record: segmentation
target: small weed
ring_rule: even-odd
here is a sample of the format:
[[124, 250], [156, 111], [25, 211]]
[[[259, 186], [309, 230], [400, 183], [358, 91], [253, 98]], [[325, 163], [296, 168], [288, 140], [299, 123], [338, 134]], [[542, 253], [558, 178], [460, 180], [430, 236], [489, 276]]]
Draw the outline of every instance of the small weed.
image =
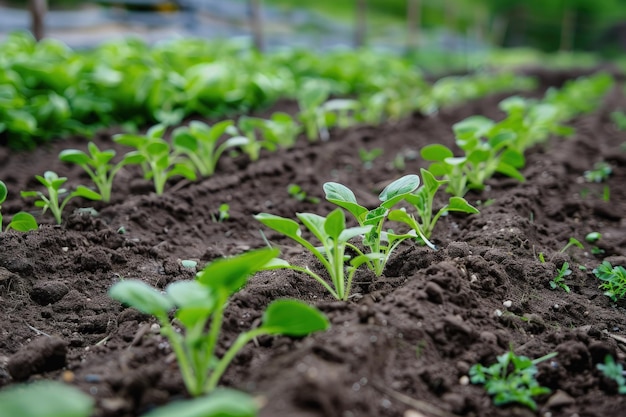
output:
[[608, 163], [604, 162], [598, 162], [594, 164], [594, 169], [590, 170], [584, 172], [584, 178], [589, 182], [594, 182], [599, 183], [607, 181], [609, 177], [612, 172], [612, 168]]
[[618, 390], [619, 394], [626, 394], [626, 379], [624, 376], [624, 371], [623, 366], [615, 361], [611, 355], [606, 355], [604, 364], [597, 364], [597, 369], [601, 371], [604, 375], [606, 377], [615, 381], [618, 386]]
[[[14, 215], [11, 222], [7, 226], [5, 230], [14, 229], [14, 230], [24, 232], [37, 229], [38, 225], [35, 219], [31, 214], [24, 212], [19, 212]], [[4, 182], [0, 180], [0, 208], [1, 210], [1, 205], [6, 199], [8, 194], [8, 190]], [[3, 219], [1, 211], [0, 212], [0, 234], [2, 231], [2, 221]]]
[[565, 283], [565, 277], [570, 275], [573, 273], [569, 267], [569, 262], [564, 262], [561, 268], [557, 270], [558, 275], [549, 282], [551, 289], [555, 289], [558, 287], [562, 288], [566, 292], [570, 293], [570, 288]]
[[559, 252], [561, 253], [565, 253], [570, 247], [575, 246], [579, 248], [580, 249], [584, 249], [584, 247], [581, 242], [576, 239], [572, 237], [571, 236], [568, 242]]
[[224, 203], [219, 206], [218, 211], [218, 215], [216, 216], [215, 214], [211, 214], [211, 218], [214, 223], [220, 223], [230, 218], [230, 212], [229, 214], [230, 207], [228, 204]]
[[497, 363], [487, 367], [480, 364], [473, 365], [469, 370], [470, 379], [473, 384], [484, 384], [488, 394], [494, 396], [493, 402], [497, 406], [512, 403], [518, 403], [536, 411], [537, 405], [532, 397], [550, 393], [550, 388], [540, 386], [535, 377], [538, 371], [536, 364], [555, 357], [557, 353], [553, 352], [534, 360], [524, 356], [518, 356], [511, 350], [506, 353], [497, 357]]
[[599, 287], [600, 289], [604, 290], [604, 295], [608, 296], [614, 303], [626, 296], [626, 269], [621, 266], [612, 266], [610, 262], [605, 261], [592, 271], [596, 277], [600, 279], [602, 282]]
[[291, 184], [287, 186], [287, 191], [289, 196], [300, 202], [307, 202], [317, 204], [320, 202], [320, 198], [309, 196], [307, 192], [302, 189], [299, 185], [295, 184]]

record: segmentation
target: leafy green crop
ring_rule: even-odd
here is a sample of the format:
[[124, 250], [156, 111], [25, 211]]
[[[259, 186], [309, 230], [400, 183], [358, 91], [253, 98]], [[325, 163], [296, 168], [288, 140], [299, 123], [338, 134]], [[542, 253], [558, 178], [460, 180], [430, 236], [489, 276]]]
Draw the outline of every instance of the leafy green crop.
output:
[[[292, 300], [280, 300], [272, 302], [264, 312], [261, 326], [240, 334], [221, 358], [217, 358], [215, 352], [226, 306], [230, 296], [245, 285], [250, 275], [260, 270], [278, 254], [278, 250], [262, 249], [248, 252], [231, 258], [214, 260], [198, 273], [196, 280], [175, 282], [168, 285], [164, 293], [138, 280], [126, 280], [116, 283], [109, 291], [110, 296], [158, 319], [161, 326], [161, 332], [169, 341], [176, 356], [185, 385], [191, 395], [196, 396], [213, 391], [227, 367], [239, 351], [251, 340], [262, 335], [283, 335], [299, 337], [328, 328], [329, 324], [325, 316], [317, 310], [301, 302]], [[179, 333], [169, 319], [168, 312], [174, 308], [177, 321], [184, 331]]]
[[[363, 206], [359, 205], [353, 192], [344, 185], [333, 182], [328, 182], [323, 185], [326, 199], [351, 213], [361, 227], [371, 227], [369, 231], [364, 234], [363, 245], [368, 248], [372, 257], [364, 262], [377, 276], [381, 275], [388, 260], [393, 252], [403, 240], [415, 238], [415, 234], [397, 234], [390, 231], [384, 231], [383, 227], [392, 207], [405, 199], [412, 192], [418, 188], [421, 179], [416, 175], [406, 175], [388, 185], [379, 195], [381, 203], [379, 207], [369, 210]], [[416, 233], [422, 233], [419, 228]]]
[[80, 197], [92, 200], [101, 200], [101, 195], [81, 185], [80, 185], [72, 192], [63, 197], [68, 191], [61, 186], [67, 181], [67, 177], [60, 177], [54, 172], [50, 171], [46, 171], [43, 176], [36, 175], [35, 177], [46, 189], [46, 194], [40, 191], [21, 191], [21, 197], [34, 197], [39, 199], [35, 201], [35, 207], [41, 207], [44, 213], [49, 209], [58, 224], [62, 223], [62, 213], [65, 207], [70, 200], [75, 197]]
[[294, 146], [302, 128], [288, 113], [276, 112], [272, 114], [270, 119], [244, 116], [239, 119], [238, 126], [248, 140], [249, 141], [241, 146], [243, 150], [253, 161], [258, 159], [261, 149], [266, 149], [270, 151], [274, 151], [280, 148], [290, 148]]
[[87, 417], [93, 413], [94, 407], [94, 400], [76, 388], [54, 381], [40, 381], [29, 384], [18, 384], [0, 391], [0, 408], [3, 416], [38, 417]]
[[620, 363], [616, 363], [614, 359], [610, 354], [605, 357], [605, 363], [596, 365], [597, 369], [601, 371], [606, 377], [611, 379], [615, 381], [618, 386], [618, 390], [619, 394], [626, 394], [626, 379], [624, 375], [624, 371], [623, 367]]
[[626, 269], [621, 266], [612, 266], [609, 261], [603, 261], [598, 267], [593, 270], [593, 272], [597, 278], [599, 278], [602, 282], [599, 288], [604, 290], [604, 295], [608, 296], [614, 303], [626, 297]]
[[[347, 300], [350, 294], [352, 279], [359, 266], [371, 260], [382, 257], [379, 253], [363, 254], [348, 242], [354, 237], [368, 233], [372, 229], [371, 225], [366, 226], [346, 228], [345, 221], [345, 215], [341, 209], [335, 209], [325, 217], [310, 213], [297, 213], [297, 217], [305, 226], [321, 243], [323, 247], [317, 247], [302, 237], [300, 226], [296, 221], [267, 213], [256, 214], [255, 218], [266, 226], [299, 243], [319, 260], [329, 275], [332, 286], [324, 278], [307, 267], [295, 266], [280, 258], [276, 258], [266, 265], [263, 269], [289, 269], [304, 273], [312, 277], [328, 290], [334, 297], [340, 300]], [[346, 253], [347, 246], [353, 249], [359, 254], [351, 259]], [[346, 268], [345, 263], [350, 260], [350, 265]]]
[[570, 288], [565, 282], [565, 277], [566, 277], [572, 274], [571, 270], [568, 262], [564, 262], [561, 268], [557, 270], [557, 276], [552, 279], [549, 283], [551, 289], [555, 289], [558, 287], [562, 288], [566, 292], [570, 293]]
[[518, 403], [526, 406], [534, 411], [538, 407], [532, 397], [544, 394], [550, 393], [550, 389], [540, 386], [535, 377], [538, 371], [536, 364], [557, 356], [556, 351], [534, 360], [524, 356], [518, 356], [512, 350], [497, 357], [497, 363], [487, 367], [480, 364], [473, 365], [469, 372], [472, 384], [484, 384], [488, 394], [494, 396], [493, 402], [496, 406], [511, 403]]
[[111, 162], [117, 153], [113, 150], [109, 150], [101, 151], [94, 142], [89, 142], [88, 147], [88, 154], [80, 150], [72, 149], [63, 150], [58, 156], [61, 161], [75, 164], [81, 167], [89, 176], [96, 186], [103, 202], [110, 202], [114, 178], [122, 167], [126, 165], [138, 164], [143, 161], [143, 157], [136, 152], [130, 152], [123, 156], [123, 159], [114, 165]]
[[113, 140], [120, 144], [137, 149], [133, 160], [140, 161], [144, 170], [144, 175], [146, 179], [152, 179], [155, 189], [156, 195], [162, 195], [164, 191], [165, 185], [167, 180], [175, 176], [182, 176], [187, 179], [192, 180], [196, 180], [196, 172], [184, 161], [183, 161], [173, 153], [169, 143], [162, 139], [165, 132], [165, 125], [155, 125], [149, 129], [145, 135], [125, 134], [119, 134], [114, 136]]
[[[24, 212], [19, 212], [14, 215], [11, 221], [7, 226], [5, 230], [14, 229], [14, 230], [24, 232], [37, 229], [38, 225], [35, 219], [31, 214]], [[0, 181], [0, 232], [2, 231], [3, 219], [1, 211], [1, 206], [7, 198], [8, 192], [6, 185], [3, 181]]]
[[[191, 163], [191, 168], [199, 173], [203, 177], [207, 177], [213, 175], [219, 159], [225, 150], [230, 148], [244, 146], [249, 142], [249, 139], [238, 134], [237, 130], [233, 125], [233, 121], [227, 120], [215, 124], [211, 127], [205, 123], [198, 121], [192, 121], [189, 126], [179, 127], [172, 132], [172, 145], [176, 153], [184, 155], [188, 158]], [[220, 143], [220, 138], [226, 134], [230, 135], [231, 137]]]

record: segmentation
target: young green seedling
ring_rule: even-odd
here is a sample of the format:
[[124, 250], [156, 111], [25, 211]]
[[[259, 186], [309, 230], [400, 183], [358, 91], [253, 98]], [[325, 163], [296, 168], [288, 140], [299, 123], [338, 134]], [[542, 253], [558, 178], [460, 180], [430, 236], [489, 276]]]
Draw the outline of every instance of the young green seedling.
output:
[[545, 361], [557, 356], [556, 351], [534, 360], [524, 356], [518, 356], [511, 350], [506, 353], [497, 357], [497, 363], [487, 367], [480, 364], [473, 365], [469, 371], [470, 379], [473, 384], [484, 384], [488, 394], [494, 396], [493, 402], [497, 406], [512, 403], [518, 403], [526, 406], [535, 411], [537, 406], [532, 397], [550, 393], [550, 389], [539, 385], [535, 378], [538, 371], [536, 365], [541, 362]]
[[[17, 231], [24, 232], [37, 229], [38, 225], [35, 219], [31, 214], [24, 212], [19, 212], [14, 215], [11, 221], [7, 226], [5, 230], [6, 231], [13, 229]], [[0, 181], [0, 232], [2, 232], [3, 218], [1, 210], [1, 206], [7, 198], [8, 192], [6, 185], [3, 181]]]
[[[480, 213], [478, 209], [471, 205], [462, 197], [454, 196], [450, 197], [448, 203], [438, 210], [433, 217], [434, 207], [433, 209], [435, 195], [441, 186], [447, 183], [446, 181], [437, 180], [431, 172], [422, 168], [420, 171], [424, 184], [418, 189], [405, 198], [416, 210], [420, 220], [419, 224], [422, 231], [426, 238], [430, 239], [435, 226], [440, 217], [445, 215], [450, 212], [459, 212], [471, 214], [475, 214]], [[401, 213], [392, 213], [391, 217], [396, 218], [400, 221], [407, 218]], [[414, 225], [416, 221], [403, 221], [415, 229]]]
[[50, 171], [46, 171], [43, 176], [36, 175], [35, 177], [46, 189], [46, 193], [39, 191], [21, 191], [21, 197], [34, 197], [39, 199], [35, 201], [35, 207], [41, 207], [44, 213], [49, 209], [58, 224], [62, 223], [62, 213], [65, 207], [70, 200], [75, 197], [80, 197], [92, 200], [101, 200], [102, 196], [98, 193], [80, 185], [72, 192], [68, 194], [63, 198], [62, 196], [67, 193], [66, 189], [62, 188], [63, 184], [67, 181], [67, 177], [60, 177], [54, 172]]
[[[172, 145], [176, 153], [186, 156], [191, 163], [192, 169], [196, 171], [203, 177], [207, 177], [214, 174], [219, 159], [225, 150], [231, 148], [245, 146], [249, 141], [249, 139], [240, 135], [231, 120], [226, 120], [210, 126], [205, 123], [198, 121], [193, 121], [187, 126], [179, 127], [172, 132]], [[220, 143], [219, 140], [223, 135], [230, 135], [231, 137]]]
[[584, 172], [584, 178], [589, 182], [594, 182], [599, 183], [607, 181], [612, 172], [612, 168], [608, 163], [604, 162], [596, 162], [592, 170], [588, 170]]
[[144, 171], [144, 177], [153, 181], [155, 189], [156, 195], [162, 195], [164, 191], [165, 185], [167, 180], [175, 176], [182, 176], [187, 179], [192, 180], [196, 180], [196, 173], [185, 161], [181, 161], [181, 157], [174, 154], [168, 142], [162, 139], [166, 127], [163, 125], [155, 125], [148, 130], [146, 135], [124, 134], [115, 135], [113, 139], [117, 143], [134, 148], [139, 155], [136, 160], [140, 160]]
[[[249, 117], [241, 117], [239, 120], [239, 127], [250, 142], [241, 147], [249, 156], [253, 160], [258, 159], [258, 154], [262, 148], [273, 151], [279, 148], [290, 148], [294, 146], [298, 136], [303, 128], [288, 114], [280, 112], [276, 112], [268, 119]], [[261, 139], [257, 134], [260, 133]]]
[[[299, 337], [328, 328], [329, 324], [325, 316], [315, 308], [294, 300], [280, 300], [272, 302], [266, 309], [260, 326], [240, 334], [220, 359], [216, 355], [216, 349], [227, 303], [230, 297], [244, 286], [251, 275], [260, 270], [278, 255], [278, 250], [263, 249], [251, 251], [231, 258], [219, 259], [210, 263], [192, 281], [178, 281], [168, 285], [164, 293], [138, 280], [125, 280], [117, 283], [108, 291], [111, 297], [157, 318], [161, 326], [161, 332], [169, 341], [176, 356], [185, 385], [191, 396], [197, 396], [214, 390], [223, 374], [237, 353], [250, 341], [262, 335], [283, 335]], [[183, 331], [178, 332], [167, 313], [174, 308], [176, 321]]]
[[605, 363], [596, 365], [597, 369], [601, 371], [604, 375], [606, 377], [613, 380], [617, 383], [618, 389], [618, 394], [626, 394], [626, 379], [624, 375], [624, 371], [623, 366], [619, 363], [615, 362], [614, 358], [610, 355], [605, 356]]
[[[391, 231], [383, 231], [383, 227], [392, 207], [405, 199], [415, 190], [419, 187], [420, 180], [417, 175], [412, 174], [404, 176], [388, 185], [379, 195], [380, 206], [371, 210], [359, 205], [353, 192], [344, 185], [333, 182], [328, 182], [323, 185], [326, 199], [351, 213], [362, 228], [368, 226], [372, 228], [364, 236], [363, 245], [368, 248], [370, 253], [375, 255], [372, 259], [367, 261], [366, 265], [378, 276], [382, 275], [385, 266], [392, 253], [402, 241], [411, 238], [415, 238], [416, 234], [396, 234]], [[424, 241], [428, 242], [420, 228], [415, 231]]]
[[626, 269], [621, 266], [612, 266], [609, 261], [603, 261], [598, 267], [593, 270], [593, 272], [597, 278], [599, 278], [602, 282], [599, 288], [604, 290], [604, 295], [608, 296], [614, 303], [626, 297]]
[[557, 276], [552, 279], [549, 283], [551, 289], [555, 289], [558, 287], [562, 288], [566, 292], [570, 293], [570, 288], [565, 282], [565, 277], [570, 275], [573, 273], [569, 267], [569, 262], [564, 262], [561, 268], [557, 270]]
[[228, 204], [224, 203], [220, 205], [218, 209], [218, 213], [217, 217], [213, 214], [211, 214], [212, 221], [215, 223], [215, 222], [220, 223], [230, 218], [230, 212], [229, 214], [230, 207]]
[[372, 169], [373, 163], [377, 158], [383, 154], [382, 148], [376, 148], [369, 150], [363, 148], [359, 148], [358, 153], [359, 151], [359, 157], [365, 169]]
[[97, 188], [103, 202], [110, 202], [113, 183], [115, 177], [121, 168], [126, 165], [140, 164], [144, 158], [137, 152], [130, 152], [124, 155], [122, 160], [114, 165], [110, 162], [116, 155], [115, 150], [109, 150], [101, 151], [94, 142], [89, 142], [88, 147], [89, 154], [77, 149], [70, 149], [64, 150], [58, 155], [61, 161], [75, 164], [81, 167], [89, 176]]
[[581, 242], [576, 239], [572, 237], [571, 236], [567, 243], [559, 252], [561, 253], [565, 253], [570, 247], [575, 246], [579, 248], [584, 250], [584, 247]]
[[89, 417], [94, 411], [94, 399], [77, 388], [56, 381], [45, 380], [27, 384], [20, 384], [14, 385], [0, 391], [0, 408], [2, 416], [41, 417]]
[[299, 185], [295, 184], [289, 184], [287, 188], [287, 193], [288, 191], [289, 196], [300, 202], [309, 202], [314, 204], [318, 204], [321, 200], [318, 198], [309, 196], [307, 192], [302, 189]]
[[[309, 268], [292, 265], [286, 261], [278, 258], [267, 264], [264, 269], [289, 269], [307, 274], [316, 280], [336, 298], [340, 300], [347, 300], [350, 294], [352, 279], [359, 266], [373, 259], [380, 258], [380, 254], [364, 254], [348, 242], [354, 237], [368, 233], [372, 229], [371, 225], [358, 227], [346, 228], [345, 223], [345, 215], [341, 209], [336, 209], [324, 217], [310, 213], [297, 213], [297, 217], [314, 236], [321, 242], [323, 246], [319, 248], [302, 237], [300, 226], [296, 221], [267, 213], [260, 213], [254, 217], [266, 226], [286, 236], [300, 244], [318, 259], [330, 276], [331, 284]], [[345, 254], [347, 246], [357, 251], [357, 256], [351, 259]], [[350, 263], [347, 269], [345, 264], [349, 259]]]
[[326, 115], [323, 109], [323, 105], [327, 100], [330, 94], [330, 89], [328, 83], [318, 80], [308, 80], [298, 89], [297, 99], [300, 110], [298, 115], [299, 119], [303, 124], [306, 135], [309, 141], [316, 141], [319, 137], [322, 140], [328, 140], [329, 136]]

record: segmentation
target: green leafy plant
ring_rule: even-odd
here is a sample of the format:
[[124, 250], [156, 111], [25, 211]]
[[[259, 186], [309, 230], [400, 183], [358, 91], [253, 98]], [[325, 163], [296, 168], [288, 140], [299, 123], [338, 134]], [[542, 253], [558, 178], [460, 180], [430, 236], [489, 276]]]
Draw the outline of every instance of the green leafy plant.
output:
[[96, 187], [103, 202], [110, 202], [114, 178], [121, 168], [127, 165], [138, 164], [143, 161], [143, 157], [136, 152], [130, 152], [124, 155], [122, 160], [115, 164], [110, 163], [117, 153], [113, 150], [109, 150], [101, 151], [94, 142], [89, 142], [88, 147], [88, 154], [80, 150], [74, 149], [67, 149], [62, 151], [58, 156], [61, 161], [78, 165], [89, 175]]
[[94, 412], [94, 400], [89, 396], [78, 389], [55, 381], [40, 381], [29, 384], [17, 384], [0, 391], [0, 409], [5, 416], [39, 417], [88, 417]]
[[555, 289], [558, 287], [569, 293], [570, 289], [568, 285], [566, 285], [565, 281], [565, 277], [566, 277], [572, 274], [571, 270], [568, 262], [564, 262], [561, 268], [557, 269], [557, 276], [552, 279], [549, 283], [551, 289]]
[[584, 247], [582, 243], [578, 240], [576, 238], [570, 237], [567, 244], [558, 252], [563, 253], [564, 253], [571, 247], [575, 246], [579, 248], [580, 249], [584, 249]]
[[369, 150], [363, 148], [359, 148], [358, 153], [359, 151], [359, 157], [365, 168], [366, 169], [371, 169], [375, 160], [383, 154], [382, 148], [376, 148]]
[[[471, 205], [462, 197], [454, 196], [450, 197], [448, 203], [441, 207], [433, 216], [434, 210], [434, 199], [437, 192], [441, 186], [445, 185], [447, 181], [437, 180], [431, 172], [424, 169], [420, 169], [421, 176], [423, 180], [424, 184], [415, 191], [405, 197], [405, 200], [411, 204], [418, 213], [419, 223], [413, 218], [407, 219], [406, 215], [402, 213], [391, 213], [390, 217], [398, 221], [402, 221], [408, 224], [419, 233], [423, 233], [426, 238], [430, 239], [435, 226], [438, 220], [443, 216], [450, 212], [460, 212], [470, 214], [480, 213], [478, 209]], [[421, 230], [416, 229], [415, 224], [419, 224]]]
[[149, 129], [145, 135], [127, 134], [119, 134], [114, 136], [113, 140], [118, 143], [130, 147], [135, 148], [144, 171], [144, 177], [153, 181], [155, 189], [156, 195], [162, 195], [164, 191], [165, 185], [167, 180], [175, 176], [182, 176], [187, 179], [192, 180], [196, 180], [196, 173], [188, 164], [173, 153], [169, 143], [162, 139], [166, 127], [163, 125], [155, 125]]
[[[314, 308], [296, 300], [280, 300], [272, 302], [266, 309], [260, 326], [240, 334], [220, 359], [215, 354], [228, 298], [246, 284], [250, 275], [260, 270], [278, 254], [278, 250], [262, 249], [244, 253], [234, 257], [215, 260], [198, 273], [195, 280], [174, 282], [168, 285], [164, 293], [138, 280], [123, 280], [113, 285], [109, 292], [111, 297], [157, 318], [161, 326], [161, 332], [169, 341], [176, 356], [186, 388], [193, 397], [213, 391], [227, 367], [239, 351], [250, 341], [262, 335], [283, 335], [299, 337], [328, 328], [329, 324], [325, 316]], [[176, 324], [184, 329], [179, 333], [167, 314], [173, 308], [175, 312]]]
[[302, 189], [299, 185], [295, 184], [289, 184], [287, 188], [287, 193], [288, 191], [289, 196], [300, 202], [309, 202], [314, 204], [318, 204], [321, 200], [318, 198], [309, 196], [307, 192]]
[[[10, 221], [5, 230], [6, 231], [12, 229], [17, 231], [24, 232], [37, 229], [38, 225], [35, 219], [31, 214], [24, 212], [20, 212], [13, 215], [11, 222]], [[0, 232], [2, 231], [3, 219], [1, 211], [1, 206], [6, 200], [8, 194], [8, 190], [5, 183], [2, 181], [0, 181]]]
[[[366, 265], [378, 276], [381, 275], [387, 262], [391, 255], [401, 242], [407, 239], [414, 238], [416, 234], [397, 234], [390, 230], [383, 231], [384, 224], [390, 213], [391, 208], [403, 200], [419, 187], [420, 181], [418, 175], [410, 174], [402, 177], [388, 185], [379, 195], [380, 206], [370, 210], [363, 206], [359, 205], [354, 194], [347, 186], [334, 182], [328, 182], [323, 185], [326, 199], [330, 202], [348, 211], [357, 221], [361, 227], [372, 227], [369, 231], [364, 234], [363, 245], [368, 248], [372, 258], [366, 261]], [[427, 241], [419, 227], [416, 233], [421, 233], [420, 237]]]
[[[60, 177], [54, 172], [50, 171], [46, 171], [43, 176], [36, 175], [35, 177], [46, 189], [46, 194], [40, 191], [21, 191], [21, 197], [34, 197], [39, 199], [35, 201], [35, 207], [41, 207], [44, 213], [49, 209], [58, 224], [62, 223], [62, 213], [66, 205], [72, 198], [79, 197], [85, 198], [91, 200], [102, 200], [100, 194], [81, 185], [78, 186], [75, 191], [67, 194], [67, 189], [62, 188], [63, 184], [67, 181], [67, 177]], [[66, 197], [62, 197], [66, 193]]]
[[584, 172], [584, 178], [589, 182], [594, 182], [599, 183], [607, 181], [612, 172], [612, 168], [608, 163], [604, 162], [598, 162], [594, 164], [594, 169], [590, 170]]
[[[191, 166], [201, 177], [207, 177], [214, 174], [219, 159], [224, 152], [228, 149], [236, 147], [244, 146], [249, 142], [248, 138], [241, 136], [233, 124], [232, 120], [226, 120], [210, 126], [203, 122], [197, 121], [193, 121], [187, 126], [183, 126], [175, 129], [172, 133], [172, 146], [177, 154], [184, 155], [191, 162]], [[230, 135], [231, 137], [221, 142], [220, 139], [225, 135]]]
[[593, 272], [597, 278], [599, 278], [602, 282], [599, 287], [600, 289], [604, 290], [604, 295], [608, 296], [614, 303], [626, 297], [626, 269], [621, 266], [612, 266], [609, 261], [603, 261], [598, 267], [593, 270]]
[[537, 364], [557, 356], [556, 351], [534, 360], [524, 356], [518, 356], [511, 350], [506, 353], [497, 357], [497, 363], [487, 367], [480, 364], [473, 365], [469, 370], [470, 379], [473, 384], [484, 384], [488, 394], [494, 396], [493, 402], [497, 406], [512, 403], [518, 403], [536, 411], [537, 405], [532, 397], [550, 393], [550, 389], [539, 385], [535, 378], [538, 371]]
[[230, 207], [228, 204], [224, 203], [219, 206], [217, 217], [213, 214], [211, 214], [212, 221], [215, 222], [220, 223], [230, 218], [230, 212], [229, 214]]
[[[347, 300], [350, 294], [352, 279], [358, 267], [372, 259], [379, 258], [381, 254], [364, 254], [348, 242], [353, 238], [368, 233], [372, 230], [372, 225], [347, 228], [345, 224], [345, 215], [341, 209], [335, 209], [325, 217], [310, 213], [297, 213], [298, 218], [313, 236], [318, 239], [322, 246], [318, 248], [312, 243], [302, 237], [302, 231], [299, 224], [294, 220], [266, 213], [261, 213], [254, 216], [261, 223], [295, 241], [301, 245], [317, 258], [329, 275], [331, 283], [329, 284], [323, 277], [312, 270], [307, 266], [303, 267], [292, 265], [283, 259], [277, 258], [268, 263], [263, 269], [289, 269], [307, 274], [318, 282], [336, 298], [340, 300]], [[351, 259], [346, 253], [347, 246], [357, 251], [357, 256]], [[349, 266], [344, 265], [349, 261]]]
[[617, 383], [618, 387], [618, 394], [626, 394], [626, 379], [624, 375], [624, 371], [623, 366], [619, 363], [615, 362], [614, 358], [610, 355], [606, 355], [604, 364], [600, 363], [596, 365], [597, 369], [601, 371], [604, 375], [606, 377], [613, 380]]
[[303, 124], [305, 133], [309, 141], [315, 141], [318, 139], [325, 140], [329, 140], [328, 124], [326, 118], [327, 116], [322, 107], [327, 100], [330, 94], [330, 87], [327, 82], [321, 80], [312, 79], [305, 81], [299, 89], [297, 95], [297, 99], [300, 110], [298, 117]]

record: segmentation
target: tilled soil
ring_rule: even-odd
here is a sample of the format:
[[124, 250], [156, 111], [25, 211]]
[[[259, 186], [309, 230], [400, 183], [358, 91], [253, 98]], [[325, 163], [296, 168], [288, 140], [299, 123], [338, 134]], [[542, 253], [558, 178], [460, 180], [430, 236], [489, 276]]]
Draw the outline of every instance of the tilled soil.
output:
[[[538, 381], [553, 392], [538, 399], [540, 416], [619, 416], [626, 406], [614, 383], [602, 376], [595, 366], [609, 353], [624, 363], [626, 344], [623, 303], [614, 304], [598, 288], [599, 280], [590, 272], [604, 259], [626, 266], [626, 168], [625, 133], [615, 129], [609, 112], [626, 106], [621, 84], [617, 85], [596, 113], [572, 121], [577, 133], [568, 139], [556, 138], [527, 152], [526, 183], [500, 177], [492, 179], [487, 190], [466, 197], [482, 211], [476, 215], [450, 215], [440, 220], [433, 236], [439, 251], [404, 243], [379, 279], [363, 270], [357, 274], [350, 302], [335, 302], [314, 280], [290, 271], [259, 272], [232, 300], [227, 308], [220, 353], [242, 332], [257, 324], [265, 306], [275, 298], [290, 297], [310, 302], [326, 313], [332, 322], [331, 330], [297, 340], [285, 337], [264, 337], [247, 346], [236, 358], [221, 383], [254, 394], [263, 401], [262, 417], [430, 416], [530, 416], [536, 413], [520, 406], [495, 407], [481, 386], [465, 383], [472, 363], [490, 364], [509, 349], [533, 358], [557, 351], [559, 356], [539, 365]], [[499, 94], [429, 116], [418, 115], [377, 126], [333, 131], [331, 141], [309, 144], [303, 139], [295, 149], [263, 155], [260, 161], [250, 164], [243, 156], [223, 159], [217, 175], [198, 182], [172, 181], [163, 196], [156, 196], [135, 169], [120, 172], [111, 204], [70, 202], [62, 227], [52, 224], [50, 214], [36, 214], [43, 225], [35, 233], [0, 233], [0, 387], [25, 380], [56, 379], [73, 384], [97, 399], [96, 417], [137, 416], [160, 405], [186, 396], [169, 344], [158, 333], [151, 318], [108, 299], [107, 289], [121, 278], [139, 278], [162, 289], [172, 281], [193, 278], [194, 272], [180, 265], [183, 259], [205, 262], [266, 245], [262, 233], [293, 263], [315, 267], [315, 260], [290, 241], [262, 227], [252, 216], [262, 211], [292, 218], [296, 212], [328, 213], [334, 207], [328, 203], [299, 202], [287, 194], [288, 184], [297, 184], [312, 197], [323, 199], [322, 183], [333, 180], [349, 186], [365, 206], [376, 206], [378, 193], [388, 182], [426, 166], [417, 156], [421, 146], [437, 142], [453, 147], [452, 124], [475, 113], [499, 119]], [[74, 138], [23, 155], [0, 149], [0, 175], [12, 193], [3, 208], [6, 217], [19, 210], [33, 210], [30, 202], [22, 201], [17, 190], [38, 189], [34, 175], [51, 169], [70, 178], [69, 185], [89, 182], [80, 169], [57, 162], [60, 149], [87, 147], [84, 139]], [[610, 202], [603, 201], [603, 185], [585, 182], [582, 174], [600, 160], [611, 163]], [[560, 251], [572, 236], [582, 241], [593, 230], [603, 234], [597, 245], [605, 253], [593, 256], [590, 246]], [[566, 280], [571, 293], [548, 286], [563, 263], [569, 261], [573, 273]], [[381, 148], [384, 154], [368, 166], [359, 159], [358, 150]], [[109, 139], [113, 130], [94, 139], [101, 149], [117, 146]], [[230, 204], [230, 220], [215, 221], [221, 203]], [[99, 215], [72, 211], [81, 205], [93, 205]], [[393, 163], [399, 153], [404, 155], [404, 170]], [[549, 81], [560, 83], [563, 79], [552, 74]]]

